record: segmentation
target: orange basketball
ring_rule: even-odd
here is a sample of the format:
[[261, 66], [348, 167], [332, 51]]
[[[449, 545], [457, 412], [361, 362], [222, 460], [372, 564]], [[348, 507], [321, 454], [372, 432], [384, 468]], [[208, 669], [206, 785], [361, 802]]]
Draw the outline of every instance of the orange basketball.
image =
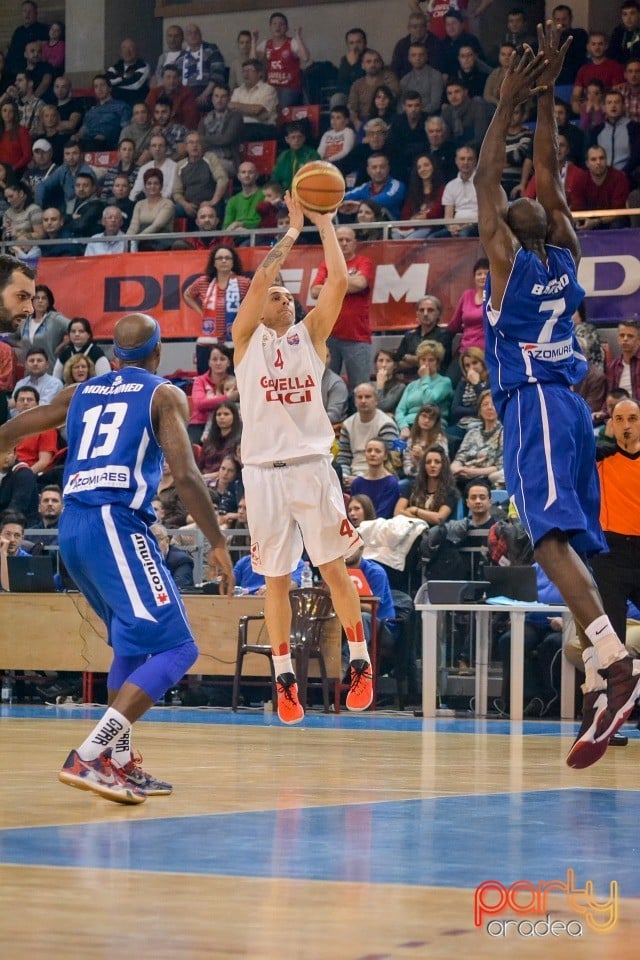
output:
[[335, 211], [342, 202], [345, 192], [345, 183], [342, 173], [331, 163], [324, 161], [311, 161], [303, 166], [294, 176], [292, 184], [292, 190], [306, 209], [320, 213], [329, 213]]

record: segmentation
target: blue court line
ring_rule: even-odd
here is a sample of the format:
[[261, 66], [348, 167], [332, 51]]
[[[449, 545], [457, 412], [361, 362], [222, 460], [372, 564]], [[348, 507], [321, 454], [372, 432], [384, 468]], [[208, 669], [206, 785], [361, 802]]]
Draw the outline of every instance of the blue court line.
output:
[[[392, 716], [373, 713], [351, 714], [345, 712], [340, 714], [307, 714], [300, 728], [324, 729], [375, 730], [397, 732], [503, 735], [529, 735], [559, 737], [570, 737], [577, 732], [580, 723], [572, 721], [513, 721], [498, 719], [477, 719], [473, 717], [430, 719], [415, 718], [411, 713], [398, 713]], [[142, 722], [212, 724], [217, 725], [270, 726], [285, 729], [275, 716], [260, 711], [236, 713], [219, 708], [155, 707], [142, 718]], [[19, 705], [4, 706], [0, 707], [0, 719], [49, 719], [98, 720], [105, 708], [78, 705], [73, 707], [59, 706], [54, 707]], [[633, 724], [626, 724], [622, 732], [633, 740], [640, 740], [640, 732]]]
[[566, 878], [567, 867], [574, 868], [578, 887], [590, 880], [601, 897], [617, 879], [620, 897], [640, 897], [637, 836], [638, 796], [636, 791], [571, 789], [396, 801], [173, 818], [0, 830], [0, 862], [15, 864], [196, 874], [474, 888], [490, 878], [508, 885], [518, 880], [539, 881]]

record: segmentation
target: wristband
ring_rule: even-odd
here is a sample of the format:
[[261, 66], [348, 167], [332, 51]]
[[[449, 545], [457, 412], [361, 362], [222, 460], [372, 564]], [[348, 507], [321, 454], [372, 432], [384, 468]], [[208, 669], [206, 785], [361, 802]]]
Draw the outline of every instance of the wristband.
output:
[[284, 237], [291, 237], [294, 241], [298, 238], [300, 234], [300, 230], [296, 229], [297, 228], [290, 227]]

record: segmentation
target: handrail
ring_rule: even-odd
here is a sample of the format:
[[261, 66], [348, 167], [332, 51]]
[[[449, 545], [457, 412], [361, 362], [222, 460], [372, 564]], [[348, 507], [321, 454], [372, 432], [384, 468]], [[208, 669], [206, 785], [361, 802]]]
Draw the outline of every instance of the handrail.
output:
[[[263, 237], [283, 236], [287, 231], [274, 228], [257, 228], [231, 232], [227, 230], [182, 232], [174, 232], [148, 235], [115, 237], [62, 237], [51, 240], [45, 239], [35, 240], [5, 240], [0, 243], [0, 250], [8, 253], [13, 246], [33, 248], [63, 244], [84, 246], [88, 243], [107, 243], [120, 239], [128, 247], [141, 239], [150, 241], [154, 238], [171, 239], [188, 239], [195, 238], [204, 239], [217, 237], [221, 239], [235, 236], [248, 240], [248, 246], [258, 246], [257, 240]], [[426, 220], [379, 221], [363, 224], [358, 223], [344, 224], [358, 233], [371, 230], [381, 230], [381, 240], [393, 239], [390, 235], [392, 230], [427, 229], [454, 224], [472, 224], [478, 222], [472, 219], [439, 218]], [[640, 216], [640, 208], [617, 208], [609, 210], [572, 211], [572, 218], [577, 221], [593, 219], [613, 219], [621, 217]], [[302, 233], [309, 234], [318, 233], [315, 226], [303, 227]], [[172, 253], [181, 252], [175, 251], [167, 251]]]

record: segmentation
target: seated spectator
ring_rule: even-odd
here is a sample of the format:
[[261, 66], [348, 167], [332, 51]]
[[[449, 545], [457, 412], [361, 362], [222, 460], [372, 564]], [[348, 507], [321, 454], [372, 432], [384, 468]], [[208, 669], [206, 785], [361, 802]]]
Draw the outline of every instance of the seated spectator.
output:
[[459, 359], [461, 375], [456, 386], [452, 403], [448, 431], [449, 436], [456, 440], [456, 449], [459, 442], [470, 428], [480, 426], [481, 422], [477, 415], [478, 401], [481, 393], [489, 389], [489, 376], [485, 361], [484, 350], [477, 346], [469, 346], [460, 352]]
[[512, 8], [507, 14], [507, 27], [505, 35], [505, 41], [513, 45], [517, 51], [518, 55], [522, 55], [525, 45], [530, 46], [535, 52], [537, 48], [537, 38], [535, 33], [528, 26], [525, 12], [519, 8]]
[[364, 71], [361, 64], [362, 56], [367, 47], [367, 40], [366, 33], [360, 28], [356, 27], [347, 31], [345, 35], [346, 50], [340, 59], [336, 81], [336, 92], [332, 97], [330, 103], [331, 107], [338, 104], [346, 105], [349, 92], [354, 82], [364, 76]]
[[398, 101], [396, 96], [390, 88], [386, 84], [382, 84], [375, 89], [372, 100], [369, 115], [366, 120], [377, 119], [382, 119], [389, 127], [396, 114]]
[[[277, 226], [278, 212], [283, 203], [283, 198], [284, 192], [281, 184], [273, 180], [271, 180], [264, 184], [263, 190], [264, 200], [258, 204], [256, 209], [260, 216], [260, 229], [272, 228]], [[266, 238], [262, 240], [265, 242]]]
[[194, 220], [200, 203], [206, 201], [216, 206], [222, 201], [229, 181], [229, 177], [218, 157], [211, 153], [205, 153], [202, 138], [199, 133], [191, 131], [185, 141], [187, 157], [178, 164], [175, 175], [173, 200], [177, 207], [176, 214]]
[[420, 455], [415, 474], [415, 481], [408, 496], [400, 496], [395, 507], [394, 516], [401, 515], [426, 521], [430, 525], [438, 525], [444, 523], [456, 512], [459, 497], [451, 471], [451, 466], [445, 449], [439, 444], [429, 444]]
[[470, 428], [466, 433], [451, 465], [453, 475], [461, 486], [473, 479], [486, 478], [492, 487], [504, 487], [503, 454], [503, 428], [500, 422], [489, 389], [481, 392], [478, 399], [477, 414], [482, 421], [481, 426]]
[[131, 116], [131, 109], [128, 103], [113, 98], [109, 79], [106, 74], [97, 74], [93, 80], [93, 87], [96, 104], [88, 110], [83, 119], [82, 124], [77, 134], [85, 150], [116, 150], [122, 129], [127, 125]]
[[560, 4], [553, 8], [552, 14], [554, 21], [561, 32], [558, 41], [560, 46], [564, 45], [567, 39], [571, 36], [571, 43], [566, 52], [564, 62], [555, 86], [573, 87], [578, 70], [587, 62], [587, 52], [588, 34], [586, 30], [573, 27], [573, 13], [571, 7], [565, 4]]
[[[570, 147], [566, 135], [558, 134], [558, 159], [561, 177], [568, 206], [571, 211], [580, 211], [585, 209], [586, 199], [585, 193], [588, 175], [585, 170], [575, 165], [569, 158]], [[536, 187], [536, 177], [534, 173], [523, 191], [523, 196], [535, 200], [537, 196]]]
[[0, 162], [11, 165], [18, 175], [22, 173], [28, 165], [31, 158], [31, 141], [28, 130], [21, 125], [17, 106], [13, 101], [7, 100], [0, 108]]
[[[62, 488], [56, 484], [49, 484], [41, 488], [38, 504], [39, 520], [33, 525], [32, 529], [41, 530], [57, 531], [63, 508]], [[57, 536], [40, 536], [30, 533], [30, 541], [36, 546], [47, 548], [58, 544]]]
[[290, 189], [295, 172], [307, 163], [311, 161], [320, 159], [318, 152], [306, 143], [306, 125], [300, 121], [294, 121], [286, 125], [285, 141], [289, 147], [278, 156], [272, 174], [272, 178], [281, 184], [284, 190]]
[[56, 165], [53, 160], [53, 151], [51, 143], [47, 140], [43, 138], [38, 138], [33, 145], [33, 159], [24, 172], [23, 183], [27, 184], [33, 194], [38, 184], [44, 180], [55, 171]]
[[597, 78], [593, 78], [587, 85], [585, 93], [585, 97], [581, 105], [579, 125], [581, 130], [589, 135], [594, 127], [602, 125], [605, 121], [604, 104], [604, 84]]
[[14, 450], [0, 455], [0, 516], [6, 511], [25, 515], [27, 526], [38, 521], [38, 490], [36, 478], [27, 465], [18, 461]]
[[[72, 85], [68, 77], [62, 75], [54, 80], [53, 89], [55, 98], [54, 102], [60, 118], [60, 132], [65, 134], [67, 138], [75, 134], [80, 126], [84, 112], [81, 102], [77, 99], [71, 97]], [[43, 112], [43, 127], [44, 125], [44, 110]]]
[[157, 523], [151, 525], [150, 530], [155, 537], [166, 564], [176, 585], [180, 590], [194, 586], [193, 570], [194, 566], [194, 561], [190, 554], [173, 545], [171, 536], [163, 524]]
[[185, 141], [189, 131], [185, 125], [174, 122], [173, 109], [170, 99], [161, 96], [156, 102], [153, 110], [152, 123], [152, 130], [149, 145], [150, 158], [154, 158], [151, 146], [154, 137], [159, 135], [164, 138], [166, 145], [166, 156], [175, 162], [186, 157], [186, 146]]
[[[0, 589], [5, 592], [10, 592], [8, 568], [8, 558], [29, 556], [28, 552], [22, 548], [26, 519], [22, 513], [5, 510], [0, 515]], [[2, 457], [0, 457], [0, 476], [2, 471]]]
[[[266, 592], [266, 584], [264, 576], [253, 571], [251, 564], [251, 556], [248, 554], [239, 559], [234, 565], [233, 571], [236, 585], [249, 595], [264, 596]], [[297, 589], [301, 587], [301, 582], [302, 572], [304, 568], [304, 561], [300, 559], [295, 569], [291, 574], [290, 589]]]
[[[475, 52], [480, 60], [484, 61], [484, 54], [478, 39], [464, 28], [464, 15], [459, 9], [449, 8], [444, 14], [444, 24], [445, 36], [443, 37], [444, 57], [442, 72], [450, 78], [455, 75], [459, 65], [458, 60], [458, 55], [461, 47], [470, 46]], [[432, 20], [432, 30], [436, 21]]]
[[485, 559], [477, 554], [466, 556], [459, 551], [466, 546], [478, 546], [477, 531], [489, 531], [496, 521], [491, 512], [491, 489], [487, 480], [479, 478], [468, 482], [463, 492], [463, 500], [469, 514], [461, 519], [450, 519], [444, 523], [431, 526], [422, 541], [422, 558], [425, 565], [425, 580], [457, 580], [474, 579], [481, 579], [481, 566]]
[[476, 149], [480, 145], [488, 128], [493, 111], [490, 105], [481, 99], [471, 99], [468, 89], [463, 81], [455, 77], [447, 81], [446, 88], [446, 102], [442, 108], [441, 114], [444, 122], [450, 131], [454, 144], [458, 147], [473, 145]]
[[[628, 180], [623, 172], [609, 166], [605, 149], [600, 145], [588, 147], [586, 163], [588, 176], [585, 181], [584, 195], [585, 199], [584, 210], [609, 210], [625, 208], [629, 190]], [[576, 221], [576, 227], [580, 230], [611, 229], [625, 225], [626, 217], [599, 217]]]
[[143, 176], [145, 199], [138, 201], [135, 205], [131, 222], [126, 236], [146, 238], [136, 242], [136, 249], [141, 250], [163, 250], [170, 249], [172, 240], [147, 239], [155, 235], [172, 232], [174, 223], [175, 209], [173, 202], [162, 196], [163, 175], [161, 170], [154, 168], [147, 170]]
[[8, 92], [17, 106], [20, 125], [26, 129], [31, 137], [38, 136], [42, 133], [41, 116], [44, 105], [44, 101], [35, 95], [33, 79], [24, 71], [20, 71], [16, 75], [14, 86], [9, 88]]
[[211, 343], [224, 343], [231, 340], [231, 328], [241, 302], [246, 295], [250, 284], [249, 278], [243, 276], [242, 264], [236, 250], [226, 245], [219, 245], [213, 249], [209, 255], [204, 273], [194, 281], [184, 294], [185, 303], [199, 314], [202, 319], [201, 333], [196, 342], [196, 357], [198, 373], [203, 374], [208, 370]]
[[475, 262], [473, 269], [474, 287], [464, 291], [459, 300], [452, 318], [447, 325], [448, 332], [453, 336], [461, 334], [458, 349], [458, 354], [472, 346], [478, 347], [484, 352], [485, 344], [482, 307], [484, 296], [484, 288], [489, 270], [489, 261], [484, 257]]
[[330, 129], [324, 132], [320, 140], [318, 151], [320, 158], [334, 163], [345, 158], [354, 148], [356, 140], [355, 132], [349, 125], [349, 114], [347, 108], [341, 105], [335, 105], [330, 112]]
[[446, 124], [441, 116], [430, 116], [425, 123], [425, 131], [428, 143], [427, 154], [439, 164], [444, 182], [451, 180], [456, 176], [457, 170], [455, 160], [456, 148]]
[[623, 0], [620, 9], [620, 23], [613, 29], [607, 55], [622, 64], [626, 63], [631, 59], [640, 55], [640, 6], [636, 0]]
[[226, 400], [239, 401], [236, 379], [232, 372], [231, 350], [221, 344], [211, 346], [209, 353], [209, 370], [195, 378], [191, 394], [192, 412], [189, 422], [189, 435], [193, 442], [201, 443], [203, 429], [209, 418], [219, 405]]
[[[377, 222], [389, 222], [391, 218], [387, 210], [374, 201], [370, 200], [360, 202], [356, 216], [356, 223], [361, 224], [365, 224]], [[362, 229], [357, 231], [357, 237], [360, 242], [371, 242], [384, 239], [384, 232], [382, 228], [372, 228], [370, 229]]]
[[79, 173], [88, 174], [95, 177], [91, 167], [83, 161], [83, 154], [79, 145], [71, 140], [64, 145], [64, 163], [51, 174], [37, 185], [35, 193], [35, 202], [44, 210], [49, 207], [58, 207], [67, 214], [71, 212], [76, 198], [75, 189], [75, 180]]
[[141, 199], [144, 192], [144, 177], [148, 170], [152, 169], [159, 170], [162, 174], [163, 181], [161, 195], [167, 199], [171, 199], [175, 182], [175, 176], [177, 168], [177, 163], [168, 157], [168, 143], [164, 135], [159, 133], [154, 133], [150, 140], [150, 149], [151, 159], [139, 168], [134, 168], [135, 174], [131, 192], [131, 196], [135, 199]]
[[253, 32], [251, 56], [256, 56], [265, 62], [265, 80], [276, 89], [279, 104], [281, 108], [292, 106], [302, 102], [303, 84], [302, 69], [311, 63], [311, 56], [302, 37], [302, 27], [295, 27], [293, 39], [288, 36], [288, 21], [284, 14], [278, 12], [271, 14], [269, 21], [270, 39], [259, 43], [257, 30]]
[[57, 207], [49, 207], [44, 210], [42, 215], [43, 235], [43, 240], [56, 241], [41, 246], [41, 257], [72, 257], [81, 254], [81, 246], [67, 241], [73, 236], [72, 230], [66, 222], [66, 218]]
[[69, 386], [76, 383], [83, 383], [90, 379], [96, 375], [95, 365], [91, 359], [83, 354], [73, 354], [64, 364], [62, 375], [62, 379], [65, 386]]
[[191, 237], [182, 239], [174, 240], [172, 245], [172, 249], [177, 250], [187, 250], [191, 249], [206, 250], [210, 250], [216, 246], [221, 238], [210, 236], [210, 232], [218, 230], [219, 224], [219, 218], [215, 208], [210, 204], [205, 202], [200, 204], [196, 215], [195, 230], [200, 232], [204, 235], [200, 237]]
[[184, 40], [184, 33], [181, 26], [174, 24], [166, 28], [165, 35], [166, 52], [163, 52], [158, 58], [155, 71], [150, 78], [150, 85], [154, 88], [161, 84], [162, 80], [162, 73], [165, 66], [170, 65], [175, 65], [183, 50]]
[[597, 31], [591, 31], [588, 36], [587, 51], [591, 60], [578, 70], [571, 98], [571, 108], [575, 114], [580, 115], [582, 102], [587, 85], [594, 78], [601, 79], [606, 90], [624, 82], [624, 70], [620, 63], [613, 59], [607, 57], [607, 41], [604, 33]]
[[189, 23], [185, 29], [185, 48], [176, 61], [176, 65], [180, 73], [182, 84], [194, 93], [197, 104], [204, 107], [211, 95], [215, 84], [225, 80], [225, 63], [221, 52], [216, 44], [204, 42], [200, 28], [194, 23]]
[[[367, 170], [368, 159], [374, 154], [383, 153], [388, 156], [391, 151], [389, 145], [390, 127], [382, 118], [374, 118], [366, 121], [361, 129], [364, 133], [362, 141], [355, 146], [343, 160], [335, 161], [337, 167], [347, 176], [355, 173], [355, 179], [354, 186], [362, 185], [370, 179]], [[398, 161], [390, 172], [393, 177], [404, 173], [404, 167]]]
[[361, 522], [376, 519], [376, 514], [374, 505], [370, 498], [365, 494], [350, 495], [347, 507], [347, 516], [352, 526], [357, 529]]
[[409, 56], [411, 46], [415, 44], [421, 44], [425, 46], [427, 51], [429, 64], [435, 69], [442, 72], [444, 68], [444, 53], [442, 41], [429, 30], [430, 15], [417, 10], [412, 10], [409, 15], [407, 27], [408, 31], [407, 35], [401, 38], [395, 45], [390, 65], [396, 76], [402, 79], [412, 68]]
[[618, 85], [614, 88], [623, 94], [625, 110], [625, 115], [631, 120], [640, 122], [640, 51], [639, 56], [631, 59], [625, 64], [625, 79], [624, 83]]
[[406, 89], [402, 97], [400, 111], [393, 120], [388, 138], [390, 150], [397, 154], [401, 167], [400, 179], [407, 182], [411, 169], [416, 158], [428, 150], [428, 142], [425, 131], [425, 124], [427, 117], [422, 105], [422, 101], [417, 91], [410, 89]]
[[40, 99], [44, 98], [48, 99], [52, 92], [51, 88], [53, 83], [54, 76], [54, 72], [50, 65], [43, 60], [42, 53], [42, 42], [35, 40], [27, 44], [25, 48], [25, 59], [26, 63], [24, 71], [27, 76], [33, 83], [33, 88], [34, 96]]
[[257, 210], [257, 205], [265, 199], [262, 189], [257, 186], [258, 171], [254, 163], [250, 161], [244, 161], [239, 166], [237, 176], [241, 189], [238, 193], [234, 193], [227, 201], [222, 229], [232, 232], [245, 232], [260, 226], [260, 215]]
[[86, 317], [79, 316], [73, 318], [69, 321], [67, 329], [68, 343], [57, 351], [57, 358], [53, 370], [53, 376], [63, 379], [63, 369], [68, 360], [75, 356], [81, 355], [90, 359], [94, 365], [95, 373], [100, 376], [110, 372], [111, 366], [101, 347], [95, 342], [90, 322]]
[[330, 368], [331, 356], [329, 348], [327, 347], [325, 367], [321, 383], [321, 393], [323, 405], [331, 423], [334, 427], [343, 422], [347, 415], [348, 409], [348, 389], [344, 380]]
[[[50, 429], [23, 439], [15, 448], [15, 453], [18, 461], [26, 464], [36, 476], [48, 469], [58, 449], [58, 434], [56, 429]], [[40, 396], [38, 391], [35, 387], [26, 385], [16, 388], [13, 394], [16, 415], [38, 406], [40, 401]]]
[[[402, 219], [413, 220], [425, 220], [442, 219], [444, 212], [442, 197], [444, 190], [444, 184], [438, 161], [424, 152], [416, 158], [410, 174], [407, 195], [402, 211]], [[417, 239], [429, 236], [434, 228], [426, 226], [415, 228], [397, 228], [394, 232], [393, 237], [399, 239]]]
[[197, 460], [199, 469], [205, 481], [209, 482], [217, 479], [221, 463], [228, 456], [234, 456], [237, 445], [240, 443], [242, 427], [238, 405], [230, 400], [226, 399], [217, 405], [215, 409], [208, 419], [202, 439], [202, 449]]
[[458, 51], [458, 67], [454, 76], [464, 83], [470, 97], [483, 99], [485, 85], [491, 69], [479, 59], [477, 52], [470, 45], [462, 45]]
[[[98, 195], [98, 189], [96, 177], [93, 173], [78, 172], [75, 181], [75, 199], [68, 222], [74, 236], [79, 237], [91, 236], [97, 232], [101, 225], [104, 204]], [[83, 248], [78, 248], [78, 254], [83, 253]]]
[[375, 354], [374, 361], [376, 395], [379, 409], [392, 416], [405, 388], [405, 383], [397, 376], [397, 365], [393, 351], [381, 349]]
[[[15, 348], [19, 361], [24, 363], [29, 349], [37, 347], [43, 349], [48, 361], [45, 371], [53, 368], [57, 348], [62, 342], [67, 331], [69, 320], [61, 313], [55, 310], [55, 300], [54, 295], [50, 288], [43, 284], [36, 284], [33, 305], [33, 314], [28, 318], [20, 322], [17, 332], [17, 341]], [[41, 391], [41, 402], [45, 402], [42, 396]]]
[[585, 134], [580, 128], [572, 123], [570, 118], [571, 114], [569, 105], [560, 99], [556, 97], [554, 102], [555, 104], [555, 112], [558, 129], [558, 133], [566, 137], [570, 145], [569, 159], [580, 167], [584, 166], [585, 152]]
[[229, 70], [228, 85], [231, 92], [242, 83], [242, 65], [250, 58], [251, 54], [252, 37], [251, 30], [239, 30], [236, 42], [237, 46], [238, 56], [232, 61]]
[[53, 71], [54, 77], [60, 76], [64, 73], [66, 52], [65, 33], [65, 25], [59, 21], [53, 21], [49, 27], [49, 33], [48, 40], [42, 44], [42, 61], [50, 66]]
[[383, 59], [378, 51], [368, 48], [362, 53], [361, 66], [364, 74], [361, 78], [354, 81], [349, 91], [347, 103], [352, 124], [357, 132], [370, 115], [373, 99], [376, 89], [383, 85], [387, 86], [397, 97], [399, 90], [399, 82], [392, 70], [385, 68]]
[[417, 352], [418, 345], [425, 340], [435, 340], [443, 346], [444, 354], [441, 365], [445, 370], [449, 367], [451, 360], [452, 344], [453, 338], [446, 328], [439, 325], [442, 315], [442, 305], [440, 300], [432, 295], [427, 295], [416, 302], [416, 317], [418, 325], [403, 335], [395, 355], [399, 370], [404, 374], [405, 378], [410, 380], [416, 377], [419, 363]]
[[448, 441], [442, 426], [442, 418], [440, 407], [434, 403], [426, 403], [419, 409], [405, 442], [405, 447], [402, 456], [403, 471], [405, 478], [411, 479], [417, 475], [420, 462], [426, 450], [431, 447], [438, 446], [448, 457]]
[[425, 340], [418, 345], [416, 352], [418, 363], [418, 379], [408, 384], [396, 409], [396, 421], [400, 430], [400, 436], [405, 440], [410, 434], [410, 429], [416, 418], [420, 409], [427, 403], [436, 404], [440, 408], [444, 425], [447, 424], [453, 391], [451, 380], [439, 372], [445, 353], [443, 346], [435, 340]]
[[388, 448], [398, 436], [398, 429], [393, 419], [387, 414], [377, 408], [377, 400], [374, 386], [370, 383], [361, 383], [354, 389], [354, 398], [356, 413], [346, 419], [341, 426], [338, 443], [338, 452], [336, 460], [342, 471], [343, 485], [349, 490], [354, 477], [365, 475], [368, 466], [365, 455], [365, 448], [370, 439], [378, 438], [383, 440]]
[[212, 98], [213, 110], [205, 114], [201, 120], [198, 129], [203, 138], [205, 150], [215, 154], [223, 165], [230, 176], [235, 175], [240, 162], [240, 144], [244, 137], [244, 121], [237, 110], [231, 108], [230, 103], [231, 94], [228, 86], [221, 84], [216, 84], [213, 91]]
[[27, 0], [21, 4], [22, 10], [23, 23], [13, 31], [7, 55], [7, 67], [13, 73], [24, 67], [25, 62], [24, 55], [25, 48], [28, 43], [35, 40], [46, 41], [48, 37], [49, 28], [47, 24], [38, 21], [38, 8], [36, 3], [31, 0]]
[[[58, 378], [47, 373], [49, 358], [47, 350], [40, 346], [32, 346], [27, 350], [25, 362], [25, 376], [16, 383], [14, 394], [25, 386], [35, 387], [39, 397], [39, 404], [44, 405], [49, 404], [62, 388], [62, 384]], [[9, 403], [11, 408], [15, 409], [15, 403], [12, 399]]]
[[2, 240], [11, 242], [11, 249], [15, 256], [26, 259], [38, 251], [26, 241], [41, 239], [43, 235], [42, 220], [42, 210], [33, 201], [33, 195], [30, 188], [25, 182], [21, 181], [15, 185], [6, 187], [4, 193], [9, 205], [2, 219]]
[[378, 438], [373, 438], [367, 442], [364, 452], [367, 468], [365, 472], [354, 478], [350, 486], [350, 491], [354, 494], [366, 494], [373, 503], [378, 517], [389, 518], [394, 515], [394, 509], [400, 494], [400, 489], [398, 479], [387, 467], [389, 455], [385, 441]]
[[242, 64], [243, 82], [232, 91], [229, 107], [241, 114], [244, 125], [244, 140], [261, 140], [276, 139], [276, 125], [278, 106], [278, 98], [276, 90], [262, 79], [262, 65], [258, 59], [249, 59]]
[[613, 168], [625, 172], [631, 182], [640, 169], [640, 123], [631, 120], [624, 115], [624, 99], [622, 93], [616, 90], [608, 90], [605, 95], [604, 104], [605, 119], [603, 123], [593, 128], [589, 137], [590, 145], [602, 146], [606, 150], [608, 164]]
[[120, 44], [120, 59], [106, 71], [107, 78], [116, 97], [132, 106], [145, 98], [149, 91], [150, 65], [138, 57], [135, 41], [126, 37]]
[[617, 337], [620, 354], [609, 363], [607, 370], [607, 385], [608, 393], [617, 388], [622, 387], [628, 390], [633, 400], [640, 400], [640, 323], [636, 318], [623, 320], [618, 324]]
[[457, 148], [455, 161], [458, 169], [458, 174], [456, 178], [445, 185], [442, 198], [445, 219], [453, 218], [457, 222], [441, 228], [432, 233], [431, 237], [465, 237], [478, 235], [477, 220], [478, 213], [477, 198], [474, 180], [477, 161], [477, 150], [469, 145]]
[[155, 107], [160, 99], [169, 100], [172, 107], [172, 117], [174, 122], [183, 126], [190, 130], [196, 130], [200, 119], [200, 115], [193, 90], [188, 86], [183, 86], [181, 82], [181, 71], [176, 63], [165, 65], [162, 71], [161, 83], [149, 92], [146, 101], [153, 115], [155, 116]]
[[242, 482], [240, 478], [240, 464], [233, 456], [227, 455], [221, 462], [217, 478], [208, 483], [209, 490], [214, 500], [219, 519], [220, 526], [226, 528], [232, 527], [238, 518], [238, 503], [243, 494]]
[[[123, 253], [127, 252], [126, 234], [123, 230], [124, 217], [121, 210], [116, 205], [110, 205], [103, 209], [101, 221], [104, 231], [91, 235], [94, 239], [85, 247], [84, 256], [98, 256]], [[100, 238], [105, 238], [103, 242]]]
[[498, 66], [494, 69], [486, 76], [482, 99], [494, 107], [498, 106], [500, 88], [505, 77], [515, 46], [511, 43], [502, 43], [499, 48], [498, 57]]
[[132, 190], [128, 175], [124, 174], [118, 174], [115, 179], [113, 185], [113, 198], [109, 206], [115, 206], [121, 211], [123, 219], [123, 228], [130, 224], [132, 218], [135, 205], [130, 196]]
[[120, 135], [120, 144], [125, 140], [131, 141], [134, 145], [134, 159], [136, 164], [143, 164], [148, 162], [151, 158], [149, 147], [153, 132], [152, 117], [148, 106], [144, 101], [134, 102], [132, 109], [132, 121], [124, 127]]
[[506, 194], [509, 199], [514, 199], [521, 195], [523, 189], [522, 182], [524, 164], [530, 153], [532, 141], [532, 133], [523, 122], [525, 114], [522, 103], [513, 110], [507, 131], [505, 143], [506, 149], [506, 161], [503, 171], [501, 183]]
[[343, 203], [340, 208], [340, 212], [348, 214], [357, 212], [359, 202], [363, 200], [374, 200], [387, 209], [393, 220], [399, 219], [402, 206], [406, 192], [406, 185], [390, 175], [390, 166], [388, 158], [383, 154], [372, 154], [367, 162], [368, 182], [360, 186], [347, 191]]

